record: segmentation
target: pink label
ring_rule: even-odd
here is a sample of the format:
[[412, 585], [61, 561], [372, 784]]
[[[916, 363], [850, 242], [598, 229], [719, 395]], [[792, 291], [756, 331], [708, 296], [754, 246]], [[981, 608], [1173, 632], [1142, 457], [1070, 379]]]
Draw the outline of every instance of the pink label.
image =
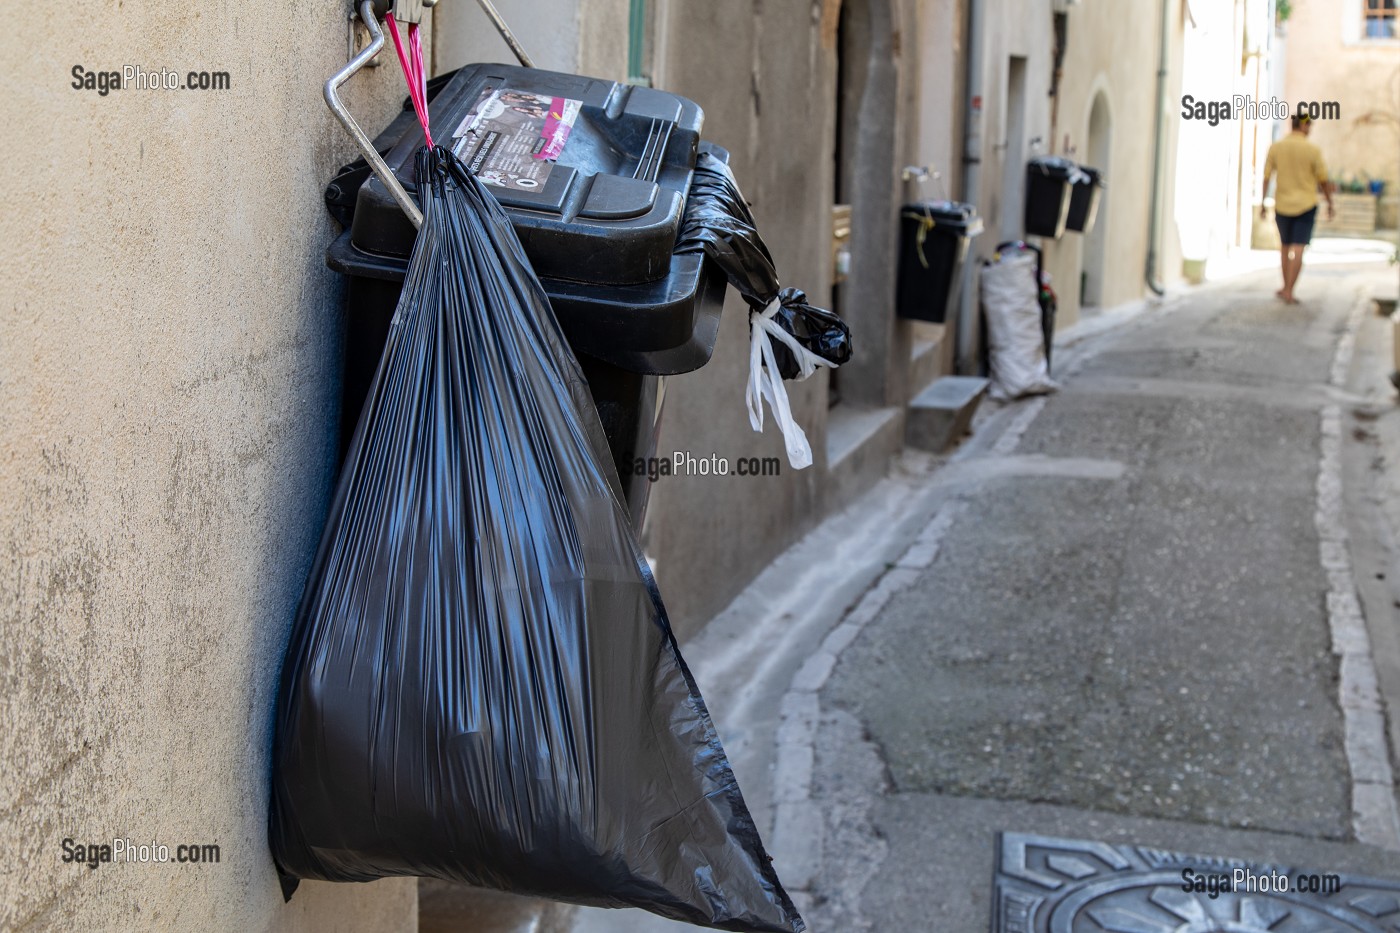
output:
[[545, 142], [544, 147], [533, 157], [551, 161], [558, 160], [571, 133], [573, 120], [577, 112], [575, 108], [571, 113], [569, 105], [573, 103], [564, 98], [554, 97], [551, 102], [550, 112], [546, 118], [542, 135]]

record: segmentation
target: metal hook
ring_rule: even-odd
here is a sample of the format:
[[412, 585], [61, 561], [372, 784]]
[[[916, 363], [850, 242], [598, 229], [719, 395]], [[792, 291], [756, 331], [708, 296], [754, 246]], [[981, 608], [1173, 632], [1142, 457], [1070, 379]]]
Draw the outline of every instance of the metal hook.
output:
[[[384, 47], [385, 39], [375, 14], [376, 0], [364, 0], [359, 5], [359, 16], [370, 33], [371, 42], [325, 83], [324, 96], [329, 108], [349, 134], [364, 156], [369, 166], [416, 228], [421, 227], [423, 215], [418, 205], [398, 180], [375, 148], [372, 141], [356, 121], [340, 97], [339, 90], [351, 77], [371, 62]], [[476, 0], [523, 66], [534, 67], [533, 62], [490, 0]], [[433, 6], [438, 0], [421, 0], [423, 6]], [[394, 5], [389, 4], [389, 13]]]
[[931, 180], [938, 182], [938, 192], [941, 197], [946, 198], [942, 181], [943, 177], [942, 173], [933, 166], [905, 166], [901, 172], [901, 179], [906, 182], [914, 182], [921, 189], [924, 184]]

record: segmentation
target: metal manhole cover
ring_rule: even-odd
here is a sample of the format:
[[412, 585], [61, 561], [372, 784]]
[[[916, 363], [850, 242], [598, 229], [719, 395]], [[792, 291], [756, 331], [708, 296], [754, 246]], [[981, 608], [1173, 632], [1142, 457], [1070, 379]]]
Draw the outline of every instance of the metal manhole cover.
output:
[[1002, 832], [999, 836], [992, 933], [1356, 933], [1400, 933], [1400, 883], [1339, 873], [1177, 853], [1138, 846], [1114, 846], [1098, 842]]

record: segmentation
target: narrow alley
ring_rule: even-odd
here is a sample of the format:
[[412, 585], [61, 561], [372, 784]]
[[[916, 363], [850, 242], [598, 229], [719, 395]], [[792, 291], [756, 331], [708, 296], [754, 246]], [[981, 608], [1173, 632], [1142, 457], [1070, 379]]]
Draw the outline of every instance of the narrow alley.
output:
[[0, 837], [0, 933], [77, 929], [301, 933], [1400, 933], [1400, 0], [356, 0], [171, 5], [135, 0], [8, 32], [4, 231], [26, 250], [0, 288]]
[[[1018, 929], [1011, 914], [1026, 885], [994, 890], [997, 834], [1122, 846], [1389, 881], [1388, 921], [1400, 915], [1400, 844], [1381, 701], [1396, 699], [1398, 593], [1387, 579], [1397, 556], [1383, 539], [1380, 483], [1399, 448], [1380, 449], [1394, 414], [1372, 289], [1386, 287], [1385, 263], [1321, 265], [1309, 270], [1300, 306], [1284, 307], [1269, 294], [1270, 273], [1258, 272], [1080, 328], [1091, 333], [1061, 351], [1062, 392], [988, 411], [968, 444], [947, 462], [905, 461], [905, 471], [838, 520], [849, 530], [866, 508], [868, 525], [842, 545], [816, 532], [765, 574], [691, 649], [708, 683], [727, 681], [719, 721], [752, 799], [770, 770], [775, 859], [816, 930], [947, 930]], [[1154, 884], [1108, 887], [1082, 910], [1112, 902], [1129, 925], [1064, 925], [1054, 929], [1174, 930], [1198, 908], [1147, 903], [1164, 878], [1159, 865]], [[584, 910], [576, 931], [673, 929], [656, 918]], [[1207, 917], [1245, 922], [1261, 906], [1205, 895], [1190, 898]], [[1337, 924], [1352, 915], [1295, 909], [1290, 924], [1257, 929], [1371, 929]], [[779, 722], [763, 722], [760, 683], [790, 675]], [[1092, 858], [1059, 882], [1071, 882], [1109, 868]], [[770, 620], [757, 632], [739, 627], [764, 604]], [[1178, 866], [1166, 891], [1182, 893]], [[1349, 884], [1337, 904], [1361, 895]]]

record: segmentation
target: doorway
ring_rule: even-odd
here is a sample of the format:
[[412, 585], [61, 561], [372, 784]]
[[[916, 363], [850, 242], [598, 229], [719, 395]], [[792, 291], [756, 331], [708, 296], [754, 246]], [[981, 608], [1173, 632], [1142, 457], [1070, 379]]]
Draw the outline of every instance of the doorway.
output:
[[[854, 48], [858, 39], [853, 24], [853, 8], [863, 0], [844, 0], [840, 5], [835, 45], [836, 61], [835, 116], [833, 156], [833, 206], [832, 219], [834, 244], [832, 286], [830, 302], [831, 311], [847, 320], [847, 280], [851, 258], [850, 243], [852, 171], [854, 156], [855, 129], [852, 125], [854, 114], [858, 112], [860, 91], [855, 70], [859, 49]], [[839, 368], [828, 370], [828, 407], [835, 407], [841, 400], [841, 374]], [[844, 237], [839, 236], [838, 231], [844, 224]]]
[[882, 407], [904, 402], [910, 328], [894, 316], [894, 290], [898, 253], [897, 228], [895, 222], [901, 202], [898, 120], [899, 88], [895, 6], [891, 0], [824, 0], [824, 7], [831, 10], [834, 93], [832, 161], [833, 229], [841, 230], [849, 220], [849, 242], [835, 246], [838, 259], [843, 245], [850, 255], [844, 278], [834, 274], [833, 306], [850, 327], [859, 352], [837, 372], [829, 400], [843, 406]]
[[1005, 127], [1003, 138], [1002, 182], [1003, 200], [1000, 212], [1000, 241], [1017, 240], [1023, 238], [1026, 141], [1026, 58], [1022, 56], [1011, 56], [1008, 61]]
[[[1084, 238], [1081, 255], [1080, 307], [1101, 307], [1105, 301], [1106, 247], [1108, 240], [1109, 212], [1101, 202], [1093, 228]], [[1111, 116], [1107, 99], [1101, 89], [1095, 94], [1089, 118], [1087, 138], [1088, 164], [1098, 169], [1103, 177], [1110, 178], [1111, 128]], [[1105, 187], [1104, 200], [1108, 195]]]

